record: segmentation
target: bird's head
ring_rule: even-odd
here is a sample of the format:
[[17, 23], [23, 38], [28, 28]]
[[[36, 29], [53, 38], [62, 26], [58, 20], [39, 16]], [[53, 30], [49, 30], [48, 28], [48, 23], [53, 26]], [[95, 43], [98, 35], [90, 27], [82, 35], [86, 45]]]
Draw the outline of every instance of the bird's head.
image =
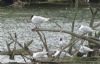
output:
[[62, 41], [62, 38], [60, 38], [60, 41]]

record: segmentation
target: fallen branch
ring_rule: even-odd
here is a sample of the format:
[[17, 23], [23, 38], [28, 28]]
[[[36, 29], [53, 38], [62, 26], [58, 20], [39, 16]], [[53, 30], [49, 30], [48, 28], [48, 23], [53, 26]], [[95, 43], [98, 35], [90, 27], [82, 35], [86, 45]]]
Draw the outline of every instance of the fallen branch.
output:
[[[92, 43], [96, 44], [100, 46], [100, 41], [97, 41], [92, 39], [87, 36], [82, 36], [72, 32], [64, 30], [62, 30], [62, 34], [63, 33], [66, 33], [78, 38], [89, 41]], [[32, 31], [43, 31], [56, 32], [60, 32], [61, 30], [57, 29], [46, 29], [40, 28], [42, 29], [37, 28], [39, 29], [32, 29]]]

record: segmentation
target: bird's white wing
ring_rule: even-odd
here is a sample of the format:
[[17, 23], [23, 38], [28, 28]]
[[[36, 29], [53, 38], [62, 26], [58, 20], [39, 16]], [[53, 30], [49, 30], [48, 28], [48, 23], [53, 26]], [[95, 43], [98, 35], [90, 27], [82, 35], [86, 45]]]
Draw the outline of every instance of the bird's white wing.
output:
[[37, 60], [44, 60], [42, 59], [48, 58], [47, 53], [48, 52], [36, 52], [38, 53], [33, 53], [33, 58]]
[[92, 28], [87, 26], [81, 25], [81, 26], [78, 31], [80, 31], [78, 32], [85, 34], [83, 33], [88, 33], [93, 32], [93, 29]]
[[39, 17], [33, 16], [34, 17], [30, 20], [34, 23], [42, 23], [43, 21], [44, 20]]
[[70, 57], [74, 57], [68, 53], [66, 53], [66, 56]]
[[94, 50], [88, 47], [84, 46], [83, 46], [85, 51], [89, 52], [87, 51], [92, 51]]
[[38, 16], [38, 18], [39, 18], [43, 21], [49, 21], [50, 18], [42, 17], [43, 16]]
[[79, 52], [84, 53], [89, 53], [87, 52], [92, 51], [94, 50], [90, 48], [85, 46], [81, 46], [79, 50]]

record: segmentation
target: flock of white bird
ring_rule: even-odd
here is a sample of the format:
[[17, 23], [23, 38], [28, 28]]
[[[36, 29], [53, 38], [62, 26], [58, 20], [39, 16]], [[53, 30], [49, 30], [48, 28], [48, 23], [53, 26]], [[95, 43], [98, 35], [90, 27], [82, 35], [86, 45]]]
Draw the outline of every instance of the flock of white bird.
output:
[[[50, 20], [50, 18], [46, 18], [41, 16], [34, 16], [30, 17], [33, 18], [31, 20], [33, 24], [34, 24], [36, 28], [39, 28], [42, 23]], [[94, 31], [91, 27], [83, 25], [82, 24], [78, 30], [79, 34], [82, 35], [90, 33]], [[43, 51], [41, 52], [39, 52], [33, 53], [33, 58], [37, 60], [43, 59], [44, 58], [48, 58], [47, 53], [49, 52]], [[94, 50], [84, 45], [80, 45], [78, 50], [79, 50], [80, 53], [82, 53], [86, 54], [90, 51], [94, 51]], [[66, 57], [64, 56], [72, 57], [74, 56], [68, 53], [64, 52], [63, 52], [60, 50], [56, 50], [56, 52], [51, 56], [55, 57], [59, 55], [60, 52], [60, 57]], [[64, 42], [61, 38], [60, 43], [60, 45]]]

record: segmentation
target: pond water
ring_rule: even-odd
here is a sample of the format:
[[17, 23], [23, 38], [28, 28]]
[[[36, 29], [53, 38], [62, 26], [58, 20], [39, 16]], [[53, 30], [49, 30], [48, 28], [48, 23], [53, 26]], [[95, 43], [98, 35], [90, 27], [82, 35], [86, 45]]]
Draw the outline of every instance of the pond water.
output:
[[[26, 63], [26, 62], [28, 63], [31, 62], [30, 60], [25, 57], [29, 57], [29, 56], [24, 57], [24, 59], [23, 58], [21, 55], [16, 55], [14, 56], [14, 60], [11, 60], [11, 59], [10, 60], [8, 55], [0, 55], [0, 61], [1, 63], [17, 62], [17, 63]], [[24, 60], [25, 59], [25, 60]]]

